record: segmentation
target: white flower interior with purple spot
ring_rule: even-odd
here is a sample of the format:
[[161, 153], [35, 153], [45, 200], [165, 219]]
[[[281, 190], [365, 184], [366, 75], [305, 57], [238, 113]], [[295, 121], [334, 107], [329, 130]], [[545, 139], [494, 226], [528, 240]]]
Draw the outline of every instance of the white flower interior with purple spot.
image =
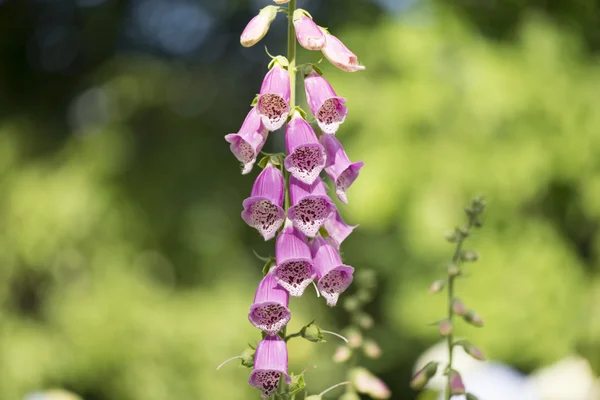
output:
[[310, 246], [314, 264], [317, 271], [318, 289], [322, 296], [326, 299], [327, 305], [331, 306], [335, 306], [341, 293], [342, 293], [349, 287], [353, 280], [353, 267], [342, 264], [342, 261], [338, 251], [330, 241], [319, 235], [311, 241]]
[[304, 82], [307, 102], [312, 113], [315, 117], [319, 126], [323, 132], [330, 134], [335, 134], [340, 126], [344, 121], [348, 113], [348, 109], [345, 105], [345, 98], [339, 97], [327, 80], [320, 75], [317, 71], [313, 70], [305, 78]]
[[295, 227], [308, 237], [315, 237], [321, 227], [324, 223], [336, 209], [334, 204], [327, 195], [325, 187], [321, 179], [318, 177], [312, 185], [308, 185], [297, 179], [291, 176], [289, 188], [292, 206], [288, 211], [288, 218], [291, 220]]
[[264, 78], [260, 91], [256, 108], [263, 124], [269, 131], [275, 131], [283, 126], [290, 112], [289, 104], [290, 100], [290, 80], [288, 71], [281, 66], [279, 60], [274, 60], [271, 68]]
[[294, 227], [291, 221], [287, 220], [283, 229], [277, 238], [275, 251], [276, 255], [276, 267], [272, 272], [276, 281], [293, 296], [297, 297], [302, 295], [307, 287], [316, 277], [316, 271], [313, 264], [311, 253], [306, 237]]
[[247, 115], [238, 133], [225, 135], [225, 140], [230, 143], [230, 148], [235, 157], [239, 160], [242, 165], [242, 174], [246, 174], [251, 171], [256, 160], [258, 154], [262, 149], [267, 139], [268, 131], [263, 125], [259, 115], [254, 107]]
[[298, 111], [294, 111], [286, 129], [286, 147], [288, 155], [285, 159], [284, 165], [286, 169], [295, 178], [306, 184], [313, 184], [325, 166], [326, 164], [326, 154], [325, 149], [321, 144], [312, 128], [304, 119]]
[[265, 240], [273, 238], [285, 219], [285, 213], [282, 207], [284, 198], [285, 185], [284, 178], [280, 170], [268, 163], [264, 170], [258, 176], [253, 186], [250, 197], [243, 201], [244, 210], [242, 213], [242, 217], [247, 224], [258, 230]]
[[260, 390], [263, 399], [268, 399], [278, 388], [281, 375], [283, 374], [288, 384], [292, 381], [288, 374], [288, 354], [286, 342], [277, 335], [265, 337], [257, 346], [255, 353], [253, 370], [249, 378], [249, 384], [254, 387]]
[[291, 318], [291, 314], [289, 310], [289, 295], [287, 291], [277, 283], [273, 274], [268, 273], [259, 284], [248, 317], [250, 322], [256, 327], [268, 335], [275, 335], [288, 323]]

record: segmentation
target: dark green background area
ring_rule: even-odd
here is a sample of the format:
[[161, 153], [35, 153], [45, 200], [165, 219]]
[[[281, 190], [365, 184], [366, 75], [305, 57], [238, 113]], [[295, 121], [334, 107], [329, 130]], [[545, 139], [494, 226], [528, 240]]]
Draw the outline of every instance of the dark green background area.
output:
[[[0, 399], [17, 400], [29, 392], [55, 387], [69, 388], [87, 400], [254, 399], [258, 394], [246, 384], [249, 371], [231, 364], [216, 373], [215, 366], [261, 338], [246, 318], [263, 265], [252, 253], [273, 254], [274, 241], [266, 242], [240, 219], [241, 201], [248, 196], [257, 170], [244, 177], [223, 136], [238, 130], [266, 71], [265, 44], [273, 54], [285, 52], [285, 21], [281, 14], [266, 39], [254, 48], [244, 49], [237, 42], [243, 27], [265, 1], [181, 1], [141, 12], [143, 1], [74, 1], [4, 0], [0, 6]], [[377, 321], [371, 333], [384, 350], [380, 360], [366, 362], [367, 367], [387, 382], [397, 399], [417, 398], [407, 385], [416, 358], [439, 338], [427, 323], [444, 316], [444, 297], [427, 294], [428, 283], [442, 275], [452, 249], [442, 235], [461, 221], [461, 209], [475, 194], [484, 194], [490, 203], [484, 227], [468, 244], [482, 255], [479, 262], [468, 267], [468, 278], [458, 282], [457, 290], [463, 301], [486, 318], [484, 330], [458, 325], [458, 335], [469, 337], [491, 357], [528, 373], [576, 353], [588, 359], [598, 375], [600, 368], [600, 86], [598, 2], [507, 1], [395, 2], [388, 8], [368, 0], [297, 1], [320, 23], [342, 39], [368, 68], [350, 75], [322, 62], [324, 75], [347, 101], [349, 116], [337, 134], [353, 160], [367, 163], [349, 194], [350, 205], [338, 205], [347, 222], [361, 225], [343, 245], [344, 263], [377, 271], [381, 286], [369, 310]], [[298, 372], [314, 364], [319, 368], [306, 376], [312, 394], [344, 379], [344, 369], [330, 360], [337, 342], [318, 344], [290, 341], [290, 369]], [[330, 309], [308, 289], [304, 297], [292, 300], [291, 332], [315, 318], [330, 331], [343, 328], [349, 319], [341, 307]], [[282, 149], [283, 132], [272, 133], [265, 151]], [[322, 55], [302, 50], [299, 62], [317, 62]], [[204, 10], [202, 19], [185, 7]]]

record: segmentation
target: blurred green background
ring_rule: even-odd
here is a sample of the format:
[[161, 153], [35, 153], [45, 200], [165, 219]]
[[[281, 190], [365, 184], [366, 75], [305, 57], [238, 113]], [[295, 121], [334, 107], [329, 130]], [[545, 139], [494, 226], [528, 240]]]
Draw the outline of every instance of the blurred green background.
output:
[[[246, 318], [263, 265], [251, 253], [272, 254], [274, 242], [265, 242], [240, 219], [241, 202], [249, 193], [256, 171], [244, 177], [222, 136], [237, 131], [266, 70], [265, 44], [273, 54], [284, 52], [285, 22], [282, 14], [265, 40], [250, 50], [240, 47], [237, 39], [247, 21], [269, 1], [155, 0], [0, 0], [0, 373], [0, 400], [21, 400], [26, 393], [58, 387], [70, 389], [87, 400], [256, 399], [257, 392], [245, 384], [250, 371], [230, 364], [217, 372], [215, 366], [261, 338]], [[397, 399], [416, 399], [407, 384], [417, 356], [439, 338], [427, 323], [444, 315], [444, 297], [427, 294], [428, 283], [441, 276], [453, 248], [443, 240], [443, 233], [462, 221], [461, 209], [475, 194], [484, 194], [490, 203], [484, 228], [470, 243], [482, 256], [456, 288], [465, 303], [477, 309], [487, 321], [485, 330], [459, 325], [458, 335], [467, 335], [493, 358], [528, 373], [577, 352], [600, 373], [600, 61], [600, 2], [591, 0], [577, 2], [530, 0], [510, 1], [298, 0], [318, 21], [342, 39], [368, 69], [348, 75], [323, 62], [323, 71], [340, 95], [348, 98], [349, 117], [338, 133], [351, 158], [367, 163], [341, 211], [347, 221], [361, 226], [342, 246], [346, 264], [376, 270], [381, 284], [376, 299], [367, 309], [377, 321], [372, 334], [383, 349], [383, 358], [365, 364], [387, 382]], [[313, 364], [319, 368], [306, 376], [311, 394], [343, 379], [344, 369], [330, 361], [337, 343], [314, 344], [298, 340], [290, 342], [291, 370], [298, 372]], [[291, 332], [315, 318], [331, 331], [345, 327], [348, 317], [342, 308], [329, 309], [309, 291], [302, 299], [292, 299]], [[281, 149], [283, 133], [273, 133], [265, 151]], [[317, 61], [321, 54], [300, 52], [300, 62]]]

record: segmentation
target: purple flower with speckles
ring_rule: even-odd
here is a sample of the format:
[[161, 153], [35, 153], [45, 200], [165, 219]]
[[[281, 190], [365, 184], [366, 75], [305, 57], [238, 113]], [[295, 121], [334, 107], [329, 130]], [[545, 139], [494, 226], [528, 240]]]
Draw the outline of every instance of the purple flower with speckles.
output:
[[293, 296], [301, 296], [306, 288], [316, 278], [316, 272], [313, 263], [309, 245], [305, 236], [295, 228], [290, 220], [287, 220], [283, 229], [278, 236], [276, 243], [276, 267], [272, 272], [276, 281]]
[[259, 284], [248, 317], [250, 322], [257, 328], [269, 335], [275, 335], [290, 321], [291, 314], [288, 308], [289, 302], [289, 295], [287, 291], [277, 283], [273, 274], [269, 272]]
[[313, 70], [305, 78], [304, 82], [307, 101], [312, 113], [315, 117], [320, 128], [326, 133], [335, 134], [340, 126], [344, 121], [347, 115], [348, 111], [345, 105], [346, 98], [338, 97], [336, 93], [328, 81], [317, 72]]
[[284, 177], [279, 169], [268, 163], [264, 170], [258, 175], [252, 189], [250, 197], [243, 201], [244, 210], [242, 213], [242, 217], [247, 224], [257, 229], [266, 241], [273, 238], [285, 219], [285, 214], [282, 207], [284, 196]]
[[287, 383], [291, 383], [291, 379], [287, 373], [288, 367], [288, 354], [286, 342], [277, 335], [265, 337], [257, 346], [254, 357], [254, 364], [253, 371], [249, 378], [249, 384], [254, 387], [260, 390], [263, 399], [268, 399], [278, 388], [281, 375], [283, 374]]
[[326, 163], [326, 153], [324, 148], [320, 143], [315, 133], [308, 123], [304, 120], [299, 112], [295, 111], [286, 129], [286, 146], [288, 154], [284, 163], [285, 168], [290, 172], [292, 176], [306, 184], [311, 184], [318, 178]]
[[360, 169], [364, 166], [364, 162], [359, 162], [351, 163], [342, 146], [335, 136], [331, 135], [322, 135], [321, 142], [326, 150], [327, 156], [327, 163], [325, 169], [330, 178], [334, 181], [336, 194], [343, 203], [348, 203], [346, 191], [352, 184], [358, 176]]
[[266, 74], [261, 87], [256, 108], [263, 124], [269, 131], [273, 131], [282, 127], [288, 117], [290, 110], [289, 106], [290, 96], [290, 81], [288, 71], [283, 68], [279, 63], [279, 61], [275, 60], [270, 71]]
[[365, 66], [359, 65], [357, 56], [352, 52], [336, 37], [325, 31], [326, 44], [322, 51], [325, 57], [334, 65], [344, 71], [349, 72], [353, 72], [365, 69]]
[[311, 252], [317, 273], [318, 282], [317, 286], [322, 296], [326, 299], [327, 305], [332, 307], [336, 305], [340, 294], [346, 290], [352, 282], [354, 269], [352, 267], [342, 264], [341, 258], [337, 250], [330, 242], [319, 235], [310, 244]]
[[268, 131], [263, 125], [255, 108], [252, 108], [246, 117], [239, 132], [234, 134], [229, 134], [225, 136], [225, 140], [230, 143], [230, 148], [235, 157], [242, 163], [242, 174], [246, 174], [251, 171], [256, 160], [258, 154], [266, 142]]
[[293, 223], [296, 228], [309, 237], [314, 237], [318, 232], [320, 228], [333, 212], [336, 208], [332, 201], [327, 195], [325, 187], [321, 179], [318, 177], [312, 185], [305, 184], [291, 175], [290, 180], [289, 189], [292, 206], [288, 211], [288, 217]]
[[312, 50], [316, 51], [320, 50], [324, 47], [326, 42], [324, 33], [321, 30], [306, 11], [298, 8], [294, 13], [293, 20], [297, 39], [300, 45], [308, 50]]
[[352, 232], [359, 225], [352, 226], [347, 224], [342, 218], [337, 209], [330, 217], [330, 218], [325, 221], [324, 226], [328, 233], [329, 237], [337, 247], [339, 249], [342, 243]]

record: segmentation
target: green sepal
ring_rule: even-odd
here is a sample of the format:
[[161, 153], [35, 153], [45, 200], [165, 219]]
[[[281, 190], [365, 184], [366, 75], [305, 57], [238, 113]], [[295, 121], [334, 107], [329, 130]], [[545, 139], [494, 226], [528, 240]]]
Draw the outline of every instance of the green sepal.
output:
[[294, 22], [301, 18], [302, 16], [306, 16], [310, 18], [311, 19], [313, 19], [312, 15], [307, 11], [299, 8], [295, 10], [293, 14], [293, 20]]
[[305, 379], [304, 377], [304, 373], [302, 373], [298, 375], [291, 374], [290, 376], [291, 378], [291, 382], [288, 386], [288, 392], [290, 395], [294, 395], [301, 391], [305, 389], [306, 385]]
[[311, 342], [325, 342], [323, 335], [319, 326], [315, 324], [313, 319], [309, 324], [305, 325], [300, 331], [302, 337], [307, 340]]
[[266, 262], [271, 261], [273, 257], [269, 256], [270, 257], [265, 257], [261, 256], [254, 250], [252, 250], [253, 254], [260, 260], [264, 262]]
[[319, 234], [324, 238], [330, 237], [329, 236], [327, 229], [323, 226], [321, 226], [319, 230]]
[[275, 261], [275, 259], [274, 257], [270, 257], [266, 262], [262, 269], [263, 276], [265, 276], [269, 273], [271, 266]]
[[266, 168], [267, 165], [271, 157], [269, 156], [265, 156], [261, 158], [261, 159], [257, 164], [259, 167], [263, 169]]
[[241, 363], [244, 367], [251, 368], [254, 366], [254, 361], [255, 349], [253, 346], [249, 345], [249, 347], [244, 350], [241, 354]]
[[250, 105], [252, 107], [253, 107], [257, 105], [260, 94], [256, 94], [255, 98], [253, 100]]
[[275, 64], [275, 63], [279, 63], [281, 67], [287, 69], [289, 65], [289, 63], [286, 57], [280, 55], [278, 56], [273, 56], [269, 54], [265, 46], [265, 50], [266, 50], [268, 55], [273, 58], [272, 59], [271, 61], [268, 65], [268, 70], [272, 69]]

